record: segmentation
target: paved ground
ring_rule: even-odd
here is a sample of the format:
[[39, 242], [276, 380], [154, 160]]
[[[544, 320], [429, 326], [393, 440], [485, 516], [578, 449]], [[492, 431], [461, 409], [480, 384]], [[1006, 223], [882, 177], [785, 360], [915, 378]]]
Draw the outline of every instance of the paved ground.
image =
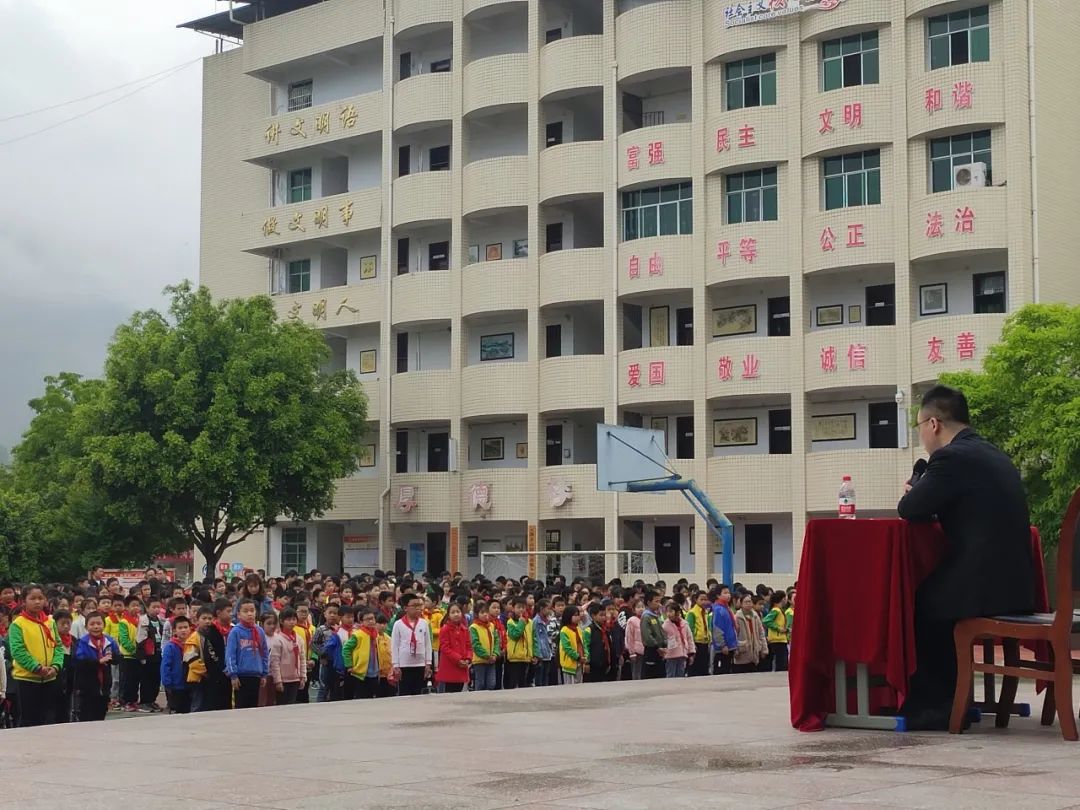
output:
[[962, 736], [833, 730], [802, 735], [789, 727], [786, 679], [784, 675], [747, 675], [410, 698], [250, 710], [208, 715], [143, 716], [140, 721], [0, 731], [0, 807], [32, 810], [62, 806], [207, 809], [249, 807], [287, 810], [493, 808], [698, 808], [817, 807], [996, 808], [1021, 804], [1042, 808], [1080, 807], [1080, 744], [1062, 742], [1058, 728], [1042, 729], [1036, 719], [1014, 719], [1011, 730], [996, 730], [987, 722]]

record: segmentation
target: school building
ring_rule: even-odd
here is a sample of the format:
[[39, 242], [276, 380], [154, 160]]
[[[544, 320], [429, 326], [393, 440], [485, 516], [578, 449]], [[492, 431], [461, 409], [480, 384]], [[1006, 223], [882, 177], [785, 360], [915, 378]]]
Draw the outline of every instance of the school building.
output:
[[280, 523], [227, 556], [275, 574], [291, 568], [480, 570], [480, 553], [525, 550], [646, 550], [668, 582], [680, 574], [700, 582], [721, 570], [717, 544], [683, 498], [596, 491], [596, 424], [606, 422], [662, 429], [674, 468], [698, 481], [735, 524], [735, 568], [743, 583], [789, 584], [796, 574], [806, 520], [834, 514], [842, 474], [854, 477], [859, 515], [890, 516], [918, 451], [907, 425], [920, 395], [942, 372], [978, 368], [1010, 313], [1030, 302], [1080, 301], [1076, 116], [1080, 101], [1074, 70], [1080, 11], [1064, 0], [753, 0], [255, 0], [184, 25], [218, 40], [204, 64], [201, 279], [219, 298], [271, 294], [281, 318], [300, 318], [324, 331], [335, 367], [355, 370], [369, 398], [370, 429], [360, 470], [338, 484], [335, 508], [311, 524]]

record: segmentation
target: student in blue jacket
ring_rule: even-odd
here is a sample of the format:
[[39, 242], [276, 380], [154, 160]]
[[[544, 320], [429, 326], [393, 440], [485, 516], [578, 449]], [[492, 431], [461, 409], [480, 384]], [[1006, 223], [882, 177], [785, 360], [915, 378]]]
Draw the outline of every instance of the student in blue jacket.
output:
[[174, 616], [172, 620], [172, 634], [168, 642], [164, 644], [161, 652], [160, 675], [161, 685], [165, 690], [170, 713], [189, 713], [191, 709], [191, 695], [190, 686], [187, 682], [187, 672], [183, 659], [185, 642], [190, 635], [191, 629], [190, 620], [185, 616]]
[[717, 665], [715, 670], [716, 674], [729, 674], [733, 672], [733, 657], [738, 645], [734, 616], [730, 609], [731, 589], [724, 585], [718, 585], [708, 595], [714, 605], [712, 613], [713, 619], [713, 650]]
[[225, 673], [229, 677], [236, 696], [235, 708], [254, 708], [258, 706], [259, 691], [264, 686], [269, 673], [269, 645], [264, 632], [256, 623], [257, 607], [253, 600], [245, 598], [239, 601], [237, 612], [239, 623], [229, 633], [226, 645], [225, 660]]

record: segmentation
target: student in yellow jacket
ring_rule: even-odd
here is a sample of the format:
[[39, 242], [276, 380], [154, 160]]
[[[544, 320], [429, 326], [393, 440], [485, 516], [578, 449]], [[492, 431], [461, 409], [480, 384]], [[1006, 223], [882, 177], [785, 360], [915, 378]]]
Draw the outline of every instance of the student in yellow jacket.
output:
[[518, 596], [510, 601], [510, 611], [506, 622], [507, 640], [507, 659], [504, 681], [504, 689], [524, 687], [527, 682], [529, 666], [537, 661], [538, 656], [533, 623], [525, 618], [526, 598]]
[[138, 658], [137, 634], [142, 608], [142, 603], [138, 596], [129, 596], [125, 602], [126, 610], [119, 618], [119, 631], [117, 640], [122, 656], [120, 664], [120, 697], [124, 712], [138, 712], [138, 704], [142, 662]]
[[767, 639], [769, 651], [769, 662], [774, 666], [769, 668], [770, 672], [774, 667], [777, 672], [788, 670], [788, 618], [786, 612], [786, 594], [782, 591], [776, 591], [770, 598], [770, 609], [762, 620], [767, 633]]
[[569, 605], [564, 609], [559, 637], [559, 661], [563, 684], [579, 684], [583, 682], [584, 672], [588, 665], [588, 661], [579, 626], [580, 618], [580, 610], [577, 606]]
[[686, 615], [686, 619], [695, 647], [695, 655], [689, 672], [691, 676], [709, 675], [712, 614], [712, 607], [707, 593], [703, 592], [698, 594], [696, 603], [690, 608]]
[[470, 642], [472, 649], [472, 656], [474, 687], [476, 691], [494, 690], [496, 686], [496, 663], [502, 651], [498, 629], [492, 624], [486, 605], [478, 602], [474, 609], [474, 620], [469, 627]]
[[349, 637], [342, 649], [342, 659], [348, 677], [353, 679], [353, 689], [352, 693], [355, 698], [368, 699], [375, 697], [380, 675], [379, 644], [379, 634], [375, 620], [375, 611], [366, 608], [362, 613], [361, 624]]
[[12, 678], [18, 682], [18, 696], [20, 708], [20, 727], [44, 725], [52, 723], [57, 705], [56, 680], [63, 663], [64, 653], [54, 621], [44, 613], [46, 600], [43, 588], [30, 585], [24, 596], [24, 608], [9, 627], [8, 642], [12, 660]]

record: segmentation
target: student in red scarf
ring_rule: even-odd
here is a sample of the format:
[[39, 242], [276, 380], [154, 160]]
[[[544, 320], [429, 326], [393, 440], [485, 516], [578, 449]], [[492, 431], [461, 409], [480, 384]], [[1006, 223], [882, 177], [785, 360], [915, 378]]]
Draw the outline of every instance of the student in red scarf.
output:
[[180, 615], [172, 619], [172, 634], [168, 642], [163, 645], [159, 667], [160, 681], [165, 690], [168, 706], [171, 713], [177, 714], [190, 713], [192, 691], [187, 681], [187, 668], [183, 661], [185, 644], [191, 632], [191, 624], [186, 616]]
[[276, 705], [286, 705], [295, 703], [298, 694], [306, 689], [307, 670], [306, 666], [307, 654], [303, 634], [297, 632], [296, 624], [297, 620], [296, 611], [291, 608], [284, 608], [279, 617], [280, 630], [270, 636], [270, 673], [274, 688]]
[[594, 602], [587, 607], [590, 620], [588, 631], [586, 656], [589, 665], [584, 677], [584, 682], [602, 682], [607, 680], [607, 675], [613, 664], [612, 645], [608, 629], [605, 625], [606, 621], [606, 612], [600, 603]]
[[469, 679], [469, 664], [472, 658], [473, 652], [469, 630], [465, 623], [461, 606], [455, 602], [450, 604], [447, 610], [446, 618], [441, 625], [439, 662], [435, 680], [443, 691], [450, 693], [461, 692]]
[[427, 621], [421, 617], [422, 604], [421, 597], [414, 595], [408, 595], [403, 598], [405, 613], [394, 626], [391, 637], [392, 670], [393, 678], [398, 684], [398, 695], [420, 695], [426, 681], [431, 675], [431, 663], [432, 655], [430, 627]]
[[229, 631], [226, 643], [225, 669], [236, 695], [236, 708], [256, 708], [258, 704], [259, 690], [265, 686], [269, 673], [269, 646], [264, 630], [256, 623], [257, 607], [253, 599], [241, 598], [237, 604], [238, 624]]
[[104, 633], [104, 618], [99, 612], [92, 612], [85, 616], [87, 635], [78, 640], [75, 650], [75, 682], [78, 695], [78, 718], [80, 722], [104, 720], [107, 713], [112, 680], [111, 664], [120, 659], [120, 651], [116, 641]]
[[24, 607], [9, 629], [9, 646], [13, 664], [12, 676], [18, 682], [19, 706], [19, 727], [25, 727], [50, 724], [54, 721], [56, 680], [63, 662], [63, 655], [52, 619], [44, 613], [46, 598], [43, 589], [36, 585], [30, 585], [24, 594]]

